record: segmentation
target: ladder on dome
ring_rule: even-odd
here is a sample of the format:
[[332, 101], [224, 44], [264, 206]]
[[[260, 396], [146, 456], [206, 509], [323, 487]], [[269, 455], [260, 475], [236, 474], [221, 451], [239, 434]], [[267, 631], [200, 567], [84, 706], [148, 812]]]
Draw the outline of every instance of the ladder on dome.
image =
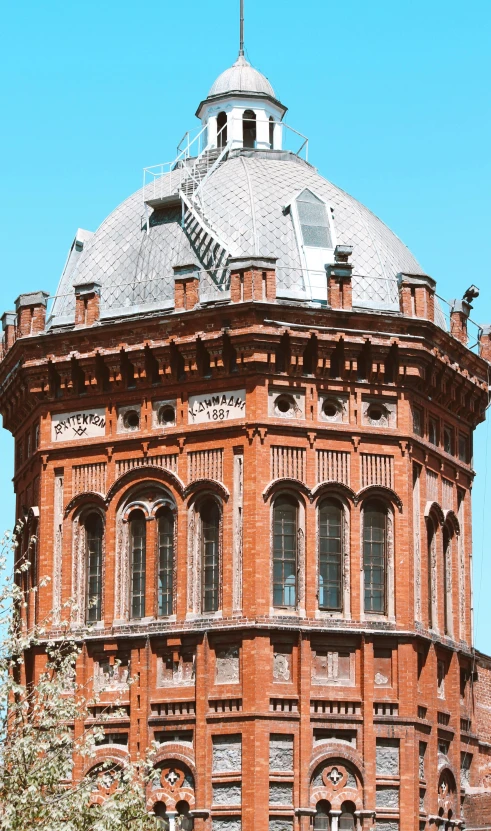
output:
[[[202, 139], [206, 132], [206, 127], [203, 127], [193, 140], [189, 142], [189, 133], [184, 138], [188, 137], [188, 143], [178, 154], [173, 162], [153, 168], [144, 168], [143, 192], [146, 220], [146, 232], [149, 233], [150, 225], [148, 209], [175, 203], [177, 197], [183, 207], [183, 228], [186, 211], [190, 214], [207, 240], [205, 248], [210, 252], [213, 267], [223, 268], [231, 252], [230, 247], [213, 227], [206, 215], [204, 195], [206, 184], [215, 171], [223, 162], [233, 146], [233, 139], [220, 147], [211, 147], [207, 144], [200, 150]], [[148, 187], [145, 178], [147, 174], [152, 177], [151, 182], [152, 198], [147, 199]], [[191, 154], [194, 144], [198, 150], [197, 156], [193, 158]], [[179, 182], [176, 191], [175, 172], [178, 171]], [[217, 143], [219, 143], [223, 128], [217, 134]]]

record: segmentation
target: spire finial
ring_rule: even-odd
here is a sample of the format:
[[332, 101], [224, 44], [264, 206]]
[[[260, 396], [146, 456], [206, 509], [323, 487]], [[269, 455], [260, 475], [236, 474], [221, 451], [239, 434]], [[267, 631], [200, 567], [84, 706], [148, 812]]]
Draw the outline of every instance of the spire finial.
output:
[[244, 56], [244, 0], [240, 0], [240, 37], [239, 56]]

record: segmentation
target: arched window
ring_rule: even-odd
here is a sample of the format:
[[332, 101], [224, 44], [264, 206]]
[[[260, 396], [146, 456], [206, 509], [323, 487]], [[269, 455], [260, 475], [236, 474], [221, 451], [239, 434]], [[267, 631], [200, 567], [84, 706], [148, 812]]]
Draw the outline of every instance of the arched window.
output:
[[342, 559], [343, 537], [342, 526], [343, 514], [341, 506], [333, 500], [324, 500], [319, 509], [319, 585], [318, 590], [319, 608], [327, 610], [342, 610]]
[[270, 116], [269, 121], [269, 139], [270, 149], [274, 149], [274, 120], [272, 116]]
[[217, 117], [217, 146], [220, 148], [224, 148], [227, 144], [228, 139], [227, 135], [228, 131], [227, 124], [227, 113], [221, 111]]
[[166, 508], [158, 514], [158, 612], [159, 616], [167, 616], [172, 614], [173, 610], [174, 554], [174, 516], [170, 508]]
[[352, 802], [348, 801], [341, 804], [341, 814], [339, 820], [339, 831], [354, 831], [355, 827], [355, 818], [354, 814], [356, 806]]
[[365, 504], [363, 515], [363, 553], [364, 575], [364, 608], [367, 613], [385, 614], [386, 608], [386, 592], [387, 516], [385, 508], [379, 503], [374, 501], [370, 501]]
[[131, 562], [131, 618], [138, 619], [145, 617], [145, 597], [146, 575], [146, 522], [145, 517], [142, 511], [138, 510], [132, 513], [129, 520], [130, 530]]
[[85, 521], [86, 563], [87, 587], [86, 618], [87, 623], [93, 623], [101, 620], [102, 608], [102, 556], [103, 534], [103, 519], [98, 513], [94, 512], [88, 515]]
[[202, 580], [202, 612], [213, 612], [219, 609], [220, 561], [220, 512], [218, 506], [214, 500], [208, 500], [201, 507], [199, 512], [201, 524], [201, 558]]
[[314, 831], [329, 831], [330, 826], [329, 815], [331, 808], [330, 803], [326, 800], [320, 800], [316, 806], [316, 812], [314, 816]]
[[273, 511], [273, 606], [278, 607], [295, 607], [297, 602], [297, 551], [298, 521], [298, 504], [292, 497], [282, 496], [275, 500]]
[[451, 604], [451, 580], [452, 558], [452, 531], [446, 524], [443, 529], [443, 600], [444, 622], [444, 631], [446, 635], [452, 635]]
[[255, 148], [256, 144], [256, 115], [254, 111], [248, 109], [243, 112], [243, 148]]

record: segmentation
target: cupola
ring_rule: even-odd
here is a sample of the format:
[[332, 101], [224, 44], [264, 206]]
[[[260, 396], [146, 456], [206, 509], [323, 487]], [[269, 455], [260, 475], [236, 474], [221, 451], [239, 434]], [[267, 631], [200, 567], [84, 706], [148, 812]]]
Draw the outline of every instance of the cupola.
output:
[[241, 4], [241, 22], [239, 55], [234, 64], [218, 76], [211, 88], [206, 99], [200, 103], [196, 114], [206, 129], [207, 147], [225, 148], [228, 144], [230, 150], [241, 148], [264, 150], [282, 150], [282, 120], [287, 110], [275, 96], [274, 90], [268, 79], [251, 65], [244, 56], [243, 25], [243, 13]]

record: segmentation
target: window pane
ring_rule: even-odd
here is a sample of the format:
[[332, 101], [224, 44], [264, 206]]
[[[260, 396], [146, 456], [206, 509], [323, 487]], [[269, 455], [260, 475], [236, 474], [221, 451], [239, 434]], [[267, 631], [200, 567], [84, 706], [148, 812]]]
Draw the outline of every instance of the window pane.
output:
[[384, 510], [370, 504], [365, 507], [363, 518], [363, 546], [365, 590], [364, 596], [365, 612], [385, 613], [385, 588], [386, 532], [386, 515]]
[[202, 611], [217, 611], [219, 607], [219, 529], [220, 519], [218, 507], [214, 502], [204, 504], [200, 512], [201, 522], [201, 547], [202, 569]]
[[319, 512], [319, 609], [340, 610], [342, 607], [342, 514], [341, 507], [334, 503], [326, 502], [321, 505]]
[[87, 605], [86, 616], [87, 622], [96, 622], [101, 620], [102, 602], [102, 551], [103, 525], [102, 518], [96, 513], [88, 515], [85, 525], [86, 542], [87, 584]]
[[277, 499], [273, 511], [274, 536], [273, 541], [273, 602], [275, 606], [282, 606], [295, 607], [297, 600], [297, 504], [285, 497]]
[[130, 519], [131, 562], [132, 566], [131, 587], [131, 618], [141, 618], [145, 616], [146, 551], [146, 525], [145, 518], [139, 513]]
[[326, 248], [331, 248], [332, 246], [328, 216], [326, 207], [324, 203], [310, 192], [306, 190], [300, 196], [297, 200], [297, 208], [303, 237], [303, 241], [306, 246]]
[[170, 510], [159, 516], [158, 523], [159, 570], [158, 575], [158, 612], [159, 616], [164, 616], [171, 615], [173, 610], [173, 583], [174, 561], [174, 519]]

